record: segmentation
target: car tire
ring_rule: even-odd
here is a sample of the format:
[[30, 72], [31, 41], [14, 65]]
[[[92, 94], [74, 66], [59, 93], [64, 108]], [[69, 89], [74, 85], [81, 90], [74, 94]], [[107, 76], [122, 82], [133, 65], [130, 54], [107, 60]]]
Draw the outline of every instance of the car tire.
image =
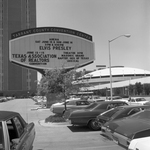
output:
[[92, 119], [88, 124], [88, 127], [93, 130], [96, 131], [101, 129], [101, 127], [97, 125], [99, 124], [94, 120], [96, 119]]

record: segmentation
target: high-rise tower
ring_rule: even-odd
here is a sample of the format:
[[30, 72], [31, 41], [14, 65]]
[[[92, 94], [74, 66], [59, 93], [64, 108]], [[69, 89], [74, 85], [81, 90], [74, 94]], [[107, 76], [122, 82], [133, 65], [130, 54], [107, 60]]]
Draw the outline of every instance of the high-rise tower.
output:
[[37, 72], [36, 71], [27, 69], [15, 64], [12, 64], [9, 60], [9, 42], [11, 35], [11, 33], [30, 28], [32, 28], [36, 27], [36, 0], [0, 0], [0, 94], [7, 95], [25, 96], [29, 94], [35, 93], [36, 89]]

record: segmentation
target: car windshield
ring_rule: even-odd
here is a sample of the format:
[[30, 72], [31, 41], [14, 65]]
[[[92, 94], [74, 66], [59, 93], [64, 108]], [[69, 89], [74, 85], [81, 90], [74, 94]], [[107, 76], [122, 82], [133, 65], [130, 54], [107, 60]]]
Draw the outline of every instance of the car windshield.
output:
[[1, 150], [5, 147], [3, 147], [4, 143], [3, 132], [2, 127], [2, 123], [0, 121], [0, 150]]
[[137, 113], [131, 116], [131, 118], [143, 119], [147, 120], [145, 119], [149, 120], [150, 118], [150, 111], [144, 111]]
[[107, 117], [111, 117], [112, 116], [117, 112], [123, 109], [124, 108], [119, 107], [117, 108], [113, 108], [106, 112], [102, 114], [102, 116]]
[[98, 104], [99, 103], [94, 103], [90, 105], [85, 108], [86, 109], [91, 109], [95, 108]]
[[146, 101], [146, 99], [144, 98], [137, 98], [136, 101], [138, 102], [142, 101]]

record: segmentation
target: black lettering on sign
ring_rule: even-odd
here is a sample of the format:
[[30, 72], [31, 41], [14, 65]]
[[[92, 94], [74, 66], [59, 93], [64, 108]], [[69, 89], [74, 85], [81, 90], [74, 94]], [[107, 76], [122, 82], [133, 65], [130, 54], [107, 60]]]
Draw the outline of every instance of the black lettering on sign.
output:
[[35, 41], [35, 43], [40, 43], [40, 41]]
[[31, 62], [49, 62], [49, 59], [43, 59], [39, 58], [41, 59], [35, 58], [29, 58], [28, 61]]
[[26, 54], [12, 54], [12, 57], [15, 58], [26, 58]]
[[39, 46], [39, 50], [51, 50], [51, 47], [47, 46]]
[[79, 60], [67, 60], [67, 62], [79, 62]]
[[67, 46], [66, 47], [64, 46], [53, 46], [53, 50], [71, 50], [71, 47]]
[[42, 54], [30, 54], [29, 53], [28, 58], [42, 58], [40, 59], [47, 58], [57, 58], [57, 55], [55, 54], [46, 54], [40, 53]]
[[48, 43], [48, 41], [42, 41], [42, 43]]

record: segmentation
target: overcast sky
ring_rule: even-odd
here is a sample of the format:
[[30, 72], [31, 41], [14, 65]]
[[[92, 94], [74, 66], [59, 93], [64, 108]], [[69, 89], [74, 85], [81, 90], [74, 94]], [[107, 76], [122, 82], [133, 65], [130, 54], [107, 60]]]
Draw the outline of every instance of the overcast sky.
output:
[[120, 35], [127, 34], [131, 34], [131, 38], [121, 37], [114, 41], [110, 43], [111, 57], [111, 62], [112, 66], [123, 66], [137, 68], [146, 70], [150, 70], [150, 0], [37, 0], [37, 27], [52, 26], [68, 28], [80, 31], [92, 35], [95, 46], [95, 59], [94, 63], [83, 68], [88, 70], [92, 70], [96, 69], [96, 65], [104, 65], [109, 66], [108, 49], [108, 41]]

